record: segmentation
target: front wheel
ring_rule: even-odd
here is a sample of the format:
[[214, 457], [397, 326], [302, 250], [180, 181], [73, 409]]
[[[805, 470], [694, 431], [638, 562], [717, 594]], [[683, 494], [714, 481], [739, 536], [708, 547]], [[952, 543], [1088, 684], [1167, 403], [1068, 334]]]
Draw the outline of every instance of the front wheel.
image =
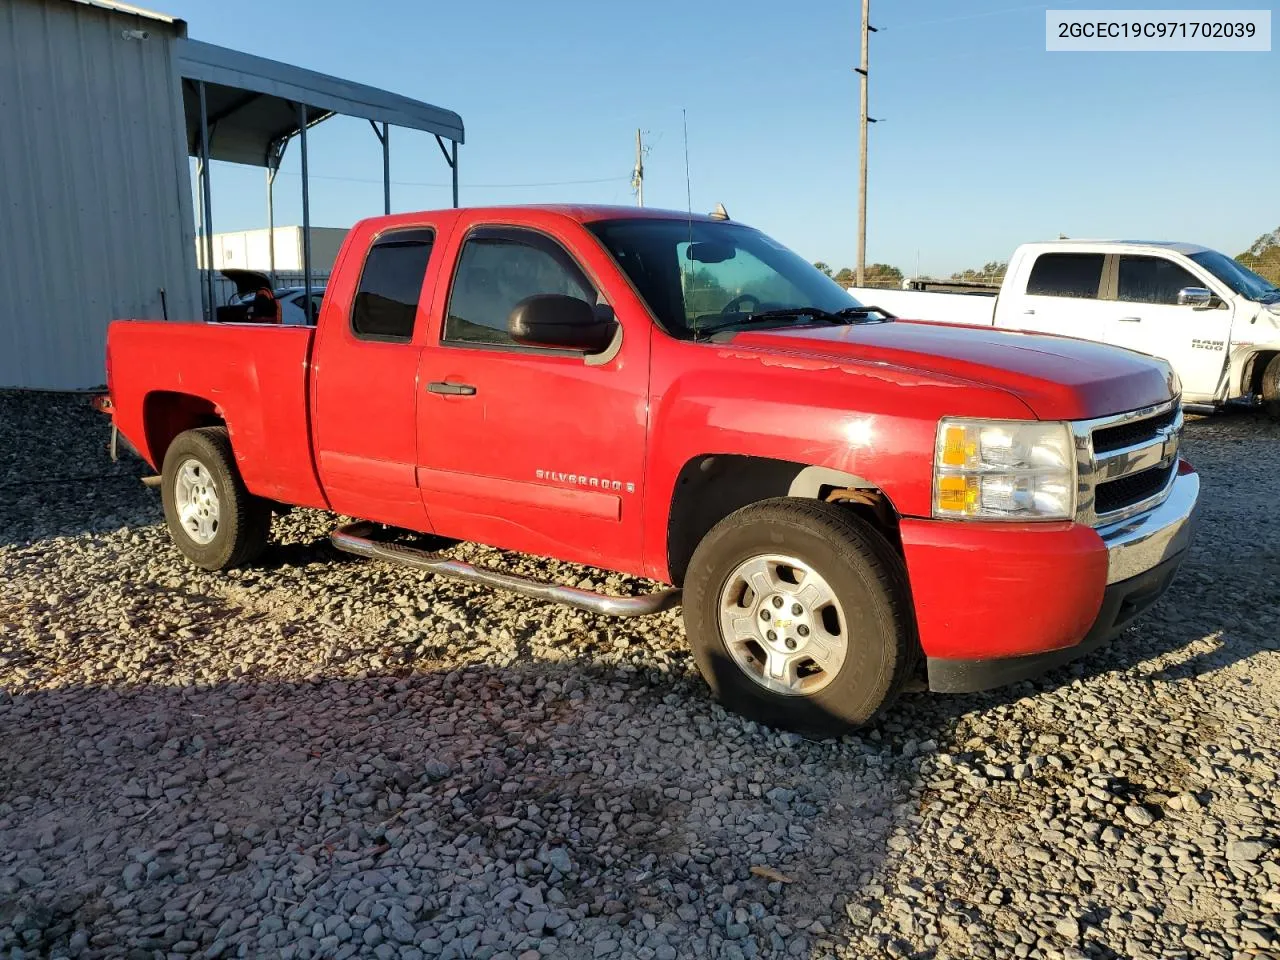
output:
[[184, 432], [174, 439], [167, 450], [163, 461], [161, 487], [165, 516], [171, 538], [185, 556], [202, 569], [217, 571], [249, 563], [261, 553], [269, 538], [271, 515], [270, 504], [248, 492], [237, 470], [226, 429], [222, 427], [205, 427]]
[[743, 507], [716, 525], [694, 551], [684, 587], [683, 605], [686, 628], [699, 670], [721, 702], [731, 710], [773, 726], [825, 736], [837, 735], [869, 722], [897, 695], [916, 663], [917, 643], [905, 571], [895, 551], [879, 533], [843, 508], [821, 502], [780, 498]]
[[1270, 359], [1262, 374], [1261, 390], [1264, 410], [1273, 420], [1280, 421], [1280, 353]]

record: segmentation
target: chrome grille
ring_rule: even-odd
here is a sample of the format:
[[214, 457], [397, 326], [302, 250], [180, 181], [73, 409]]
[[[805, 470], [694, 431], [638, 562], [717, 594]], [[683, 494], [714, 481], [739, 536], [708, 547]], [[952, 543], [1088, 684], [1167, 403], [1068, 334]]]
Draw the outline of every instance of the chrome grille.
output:
[[1183, 419], [1179, 400], [1121, 414], [1073, 423], [1078, 471], [1076, 521], [1097, 527], [1127, 519], [1159, 505], [1168, 495], [1176, 475]]

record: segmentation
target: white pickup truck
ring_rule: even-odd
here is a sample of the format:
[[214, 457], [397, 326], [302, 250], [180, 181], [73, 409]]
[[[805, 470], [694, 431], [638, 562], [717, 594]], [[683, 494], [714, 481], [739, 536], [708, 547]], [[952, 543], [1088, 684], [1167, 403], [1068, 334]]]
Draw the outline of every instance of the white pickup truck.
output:
[[1211, 410], [1229, 403], [1263, 404], [1272, 416], [1280, 419], [1280, 289], [1219, 251], [1184, 243], [1064, 240], [1019, 245], [999, 288], [940, 283], [930, 284], [962, 293], [909, 288], [919, 281], [904, 281], [905, 290], [850, 286], [850, 294], [862, 304], [879, 306], [900, 317], [1057, 334], [1116, 345], [1165, 359], [1173, 366], [1182, 383], [1184, 407]]

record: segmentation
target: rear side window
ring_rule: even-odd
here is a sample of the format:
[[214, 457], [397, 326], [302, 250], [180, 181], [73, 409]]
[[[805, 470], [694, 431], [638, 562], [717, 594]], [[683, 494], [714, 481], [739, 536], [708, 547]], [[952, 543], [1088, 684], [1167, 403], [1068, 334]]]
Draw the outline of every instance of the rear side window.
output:
[[1040, 255], [1034, 263], [1029, 279], [1026, 293], [1030, 295], [1098, 299], [1105, 255], [1089, 253], [1050, 253]]
[[417, 229], [400, 231], [381, 236], [372, 246], [366, 259], [351, 313], [351, 328], [356, 337], [367, 340], [405, 342], [411, 340], [421, 290], [434, 239], [433, 230]]
[[1119, 260], [1118, 273], [1117, 298], [1122, 301], [1176, 305], [1178, 292], [1185, 287], [1204, 287], [1203, 283], [1177, 264], [1160, 257], [1134, 256], [1121, 256]]

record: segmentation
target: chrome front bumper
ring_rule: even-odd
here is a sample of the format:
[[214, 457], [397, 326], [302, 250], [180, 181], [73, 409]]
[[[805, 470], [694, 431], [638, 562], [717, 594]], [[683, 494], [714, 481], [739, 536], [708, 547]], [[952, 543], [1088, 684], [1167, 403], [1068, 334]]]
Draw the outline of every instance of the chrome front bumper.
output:
[[1197, 472], [1177, 473], [1167, 498], [1149, 512], [1096, 529], [1107, 548], [1109, 557], [1107, 583], [1112, 584], [1138, 575], [1183, 552], [1190, 543], [1198, 515], [1200, 481]]

